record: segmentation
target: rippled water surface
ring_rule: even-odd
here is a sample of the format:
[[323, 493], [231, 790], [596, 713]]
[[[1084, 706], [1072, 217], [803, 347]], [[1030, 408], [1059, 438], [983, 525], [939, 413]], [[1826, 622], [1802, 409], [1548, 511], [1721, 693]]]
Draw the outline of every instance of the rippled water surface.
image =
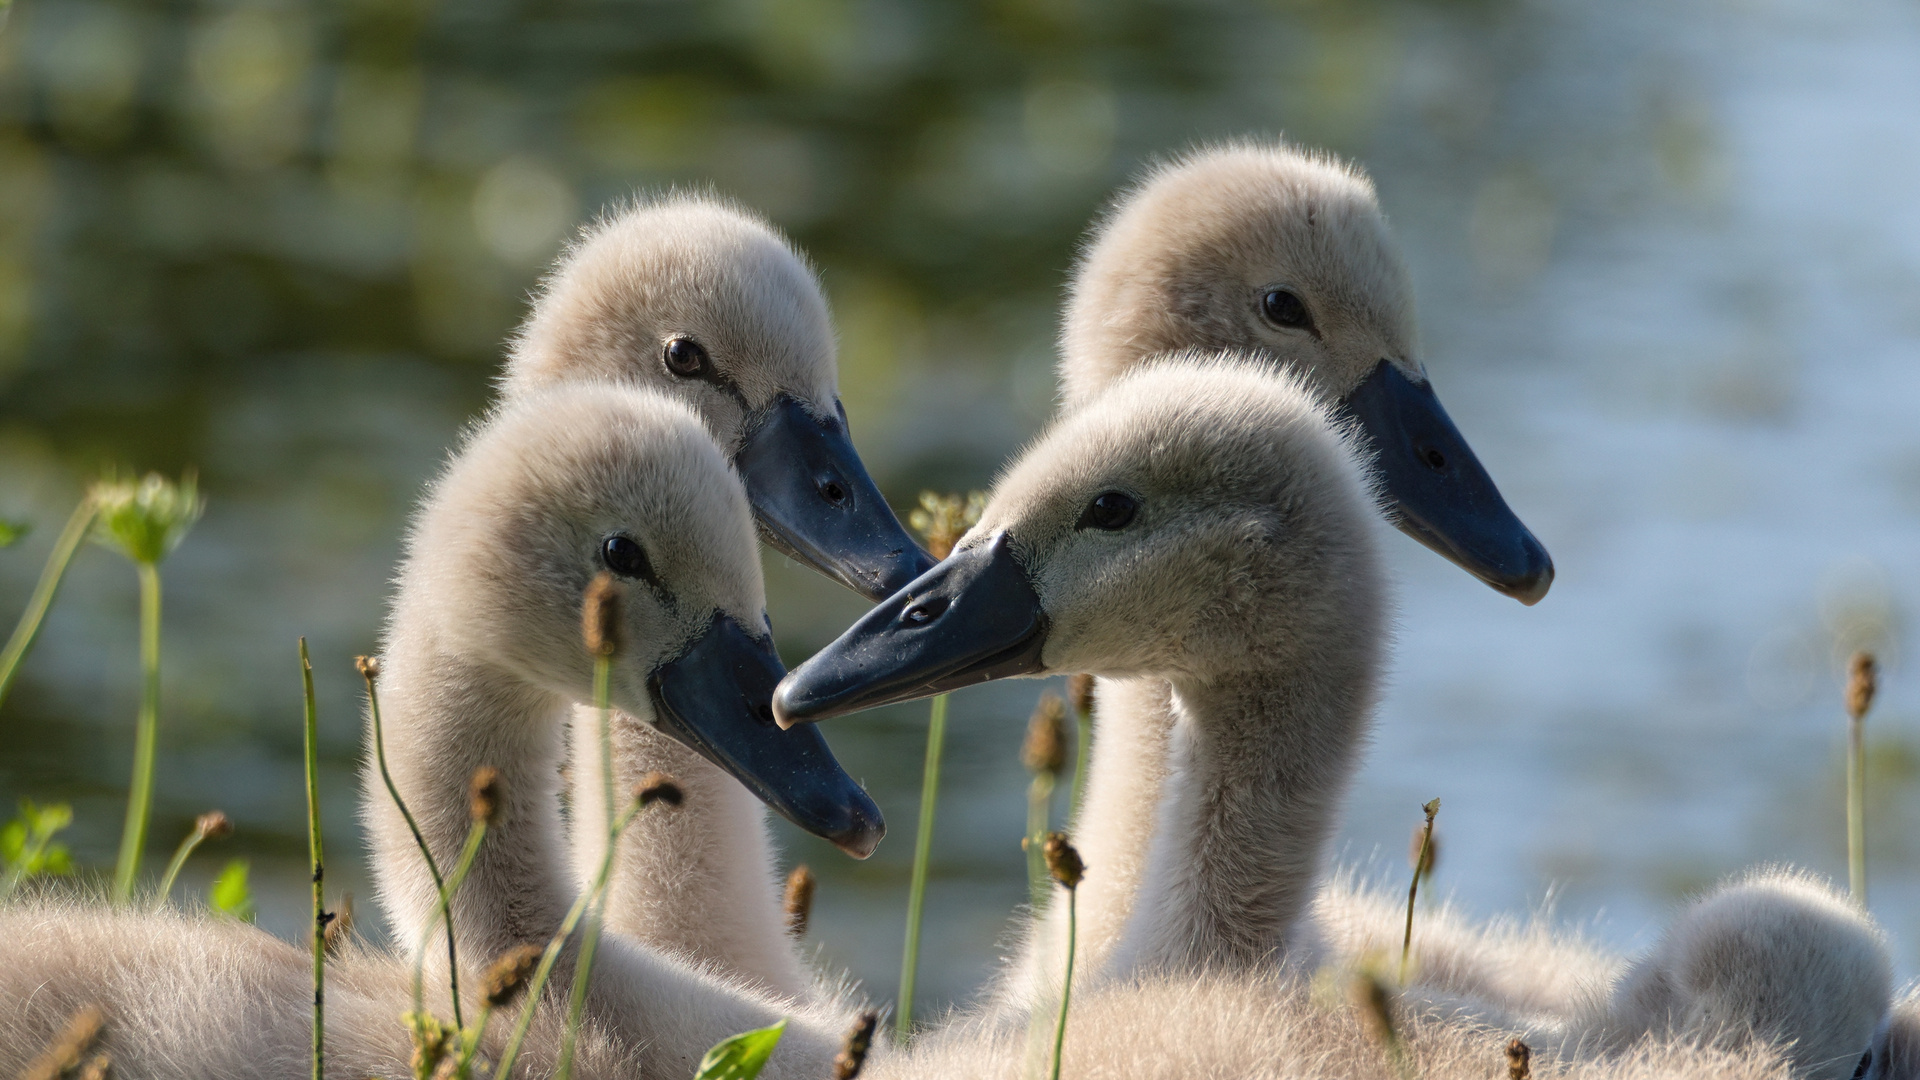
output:
[[[1845, 877], [1838, 670], [1854, 646], [1879, 648], [1888, 674], [1870, 728], [1872, 908], [1892, 932], [1903, 974], [1920, 972], [1920, 707], [1904, 645], [1920, 572], [1920, 8], [1893, 0], [1282, 4], [1251, 13], [1207, 5], [855, 3], [359, 5], [17, 0], [0, 42], [0, 511], [41, 527], [0, 559], [0, 611], [17, 611], [80, 485], [99, 468], [200, 467], [209, 514], [167, 567], [166, 709], [156, 835], [164, 845], [211, 805], [236, 818], [272, 930], [296, 934], [305, 902], [295, 637], [309, 636], [320, 671], [332, 872], [379, 932], [358, 858], [355, 812], [359, 723], [350, 656], [371, 650], [407, 505], [485, 395], [499, 343], [565, 228], [634, 187], [710, 182], [767, 210], [819, 258], [843, 337], [843, 386], [861, 449], [898, 506], [924, 487], [979, 487], [1050, 411], [1052, 310], [1079, 231], [1108, 191], [1154, 154], [1234, 133], [1285, 131], [1367, 163], [1410, 254], [1430, 368], [1444, 401], [1559, 566], [1551, 596], [1521, 609], [1397, 535], [1389, 540], [1401, 608], [1393, 677], [1338, 840], [1340, 856], [1398, 880], [1420, 802], [1441, 796], [1439, 885], [1476, 913], [1517, 912], [1543, 903], [1625, 948], [1647, 943], [1681, 897], [1743, 867], [1777, 859]], [[40, 646], [0, 715], [0, 794], [73, 800], [77, 856], [105, 866], [117, 840], [137, 686], [132, 572], [99, 550], [83, 553]], [[983, 981], [1023, 888], [1020, 732], [1039, 683], [986, 686], [956, 697], [932, 888], [922, 1001], [958, 1001]], [[826, 957], [890, 996], [896, 977], [925, 712], [913, 704], [838, 723], [831, 736], [890, 816], [892, 838], [864, 865], [783, 831], [790, 852], [822, 875], [814, 934]], [[769, 562], [772, 619], [796, 662], [858, 614], [859, 602], [774, 556]], [[198, 889], [220, 865], [211, 854], [188, 872]]]

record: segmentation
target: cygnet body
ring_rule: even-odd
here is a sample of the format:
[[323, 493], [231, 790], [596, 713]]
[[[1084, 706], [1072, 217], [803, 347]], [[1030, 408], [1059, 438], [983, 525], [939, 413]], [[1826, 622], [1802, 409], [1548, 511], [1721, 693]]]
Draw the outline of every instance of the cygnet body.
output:
[[[1178, 349], [1204, 349], [1259, 370], [1293, 372], [1315, 396], [1354, 420], [1389, 518], [1406, 532], [1494, 587], [1531, 605], [1543, 596], [1553, 580], [1553, 561], [1511, 510], [1433, 393], [1421, 356], [1409, 278], [1369, 178], [1353, 165], [1286, 145], [1248, 142], [1201, 150], [1149, 171], [1097, 223], [1074, 272], [1062, 324], [1059, 365], [1063, 413], [1077, 411], [1122, 375]], [[1091, 776], [1075, 831], [1092, 868], [1081, 898], [1081, 948], [1096, 959], [1111, 948], [1134, 906], [1169, 754], [1170, 688], [1163, 679], [1100, 679], [1095, 726], [1100, 754], [1116, 766]], [[1046, 962], [1032, 951], [1061, 940], [1063, 913], [1055, 911], [1012, 970], [1016, 987]]]
[[[632, 203], [606, 215], [567, 249], [545, 281], [516, 339], [499, 385], [505, 403], [556, 385], [601, 379], [650, 388], [693, 408], [740, 474], [764, 539], [788, 555], [871, 598], [884, 597], [932, 565], [906, 535], [855, 453], [838, 399], [833, 330], [817, 276], [794, 247], [767, 222], [736, 205], [708, 196], [678, 195]], [[623, 712], [614, 717], [613, 763], [623, 789], [655, 769], [678, 776], [691, 795], [688, 813], [642, 818], [625, 835], [606, 917], [613, 931], [786, 994], [805, 993], [813, 981], [783, 926], [776, 887], [763, 879], [774, 855], [762, 805], [753, 795], [691, 750]], [[578, 812], [571, 837], [576, 876], [586, 881], [600, 863], [607, 829], [598, 814], [600, 765], [595, 715], [584, 709], [574, 717], [569, 760]]]
[[[1008, 676], [1084, 670], [1106, 678], [1165, 680], [1174, 724], [1137, 900], [1112, 943], [1079, 966], [1075, 984], [1091, 990], [1131, 980], [1257, 972], [1337, 958], [1306, 918], [1327, 840], [1369, 723], [1383, 642], [1385, 602], [1375, 548], [1373, 492], [1349, 438], [1293, 380], [1215, 358], [1148, 364], [1058, 423], [1002, 478], [978, 525], [933, 572], [873, 612], [783, 681], [774, 703], [783, 724], [811, 720]], [[1845, 1076], [1887, 1002], [1886, 947], [1871, 922], [1820, 885], [1778, 876], [1731, 885], [1684, 912], [1660, 948], [1622, 974], [1617, 994], [1602, 984], [1569, 987], [1564, 1015], [1539, 1020], [1517, 1015], [1509, 1002], [1473, 999], [1472, 970], [1415, 990], [1435, 1013], [1537, 1033], [1568, 1052], [1619, 1050], [1640, 1037], [1676, 1034], [1782, 1046], [1802, 1076]], [[1100, 743], [1090, 783], [1120, 785], [1131, 779]], [[1157, 723], [1159, 717], [1119, 714], [1105, 723]], [[1029, 981], [1016, 1007], [1045, 999]], [[1422, 954], [1438, 961], [1464, 934]]]
[[[861, 855], [879, 840], [879, 812], [820, 742], [784, 740], [767, 715], [767, 697], [782, 669], [769, 641], [753, 525], [740, 485], [703, 425], [685, 406], [651, 391], [589, 385], [561, 387], [511, 403], [471, 437], [426, 497], [411, 529], [384, 640], [381, 683], [386, 749], [394, 780], [442, 868], [452, 866], [469, 827], [468, 779], [479, 766], [499, 768], [506, 794], [453, 909], [463, 967], [478, 965], [516, 944], [544, 942], [556, 931], [577, 890], [567, 866], [557, 790], [563, 725], [578, 704], [592, 699], [593, 663], [581, 639], [581, 596], [594, 575], [610, 572], [622, 586], [610, 698], [620, 712], [687, 745], [800, 824]], [[776, 1019], [767, 1005], [654, 950], [611, 935], [602, 942], [588, 999], [589, 1013], [612, 1034], [688, 1069], [717, 1037]], [[369, 761], [364, 809], [381, 900], [398, 942], [417, 943], [436, 911], [435, 887], [404, 822]], [[765, 849], [732, 851], [745, 877], [772, 889]], [[597, 782], [582, 804], [582, 828], [592, 829], [604, 797]], [[704, 913], [722, 922], [735, 898], [716, 894]]]

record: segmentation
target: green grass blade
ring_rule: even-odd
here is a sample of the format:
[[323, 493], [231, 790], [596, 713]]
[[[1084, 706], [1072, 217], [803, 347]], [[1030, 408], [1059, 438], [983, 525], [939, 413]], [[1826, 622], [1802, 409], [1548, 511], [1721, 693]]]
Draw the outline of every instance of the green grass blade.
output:
[[86, 537], [96, 511], [91, 498], [83, 498], [69, 519], [56, 541], [47, 563], [24, 612], [13, 633], [0, 653], [0, 703], [4, 700], [22, 662], [34, 644], [71, 560]]
[[907, 925], [897, 1010], [895, 1020], [897, 1036], [904, 1041], [910, 1032], [932, 837], [936, 812], [947, 714], [947, 695], [941, 693], [932, 700], [922, 787], [920, 811], [909, 897]]
[[318, 782], [317, 744], [317, 711], [311, 664], [306, 639], [301, 637], [298, 645], [304, 696], [304, 748], [312, 893], [313, 1019], [312, 1028], [312, 1080], [324, 1080], [325, 931], [328, 919], [324, 909], [324, 865]]
[[117, 904], [129, 903], [144, 848], [151, 808], [159, 717], [160, 677], [161, 585], [157, 563], [136, 563], [141, 594], [140, 653], [143, 678], [142, 702], [136, 723], [135, 756], [125, 824], [115, 872], [114, 899]]

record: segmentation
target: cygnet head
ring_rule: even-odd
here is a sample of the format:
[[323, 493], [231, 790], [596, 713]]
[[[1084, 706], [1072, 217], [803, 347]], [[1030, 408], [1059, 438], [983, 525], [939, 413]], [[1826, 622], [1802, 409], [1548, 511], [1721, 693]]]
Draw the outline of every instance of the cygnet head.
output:
[[1159, 355], [1185, 348], [1230, 350], [1252, 362], [1293, 370], [1327, 401], [1337, 401], [1358, 420], [1374, 451], [1390, 510], [1401, 529], [1502, 592], [1530, 604], [1544, 596], [1554, 576], [1550, 556], [1509, 508], [1434, 394], [1419, 356], [1410, 281], [1368, 178], [1354, 166], [1282, 144], [1245, 143], [1200, 151], [1155, 169], [1122, 197], [1094, 231], [1074, 276], [1062, 334], [1061, 380], [1066, 407], [1075, 409], [1123, 373]]
[[835, 338], [818, 279], [802, 257], [768, 223], [734, 205], [707, 196], [677, 195], [634, 203], [601, 219], [569, 247], [548, 277], [515, 341], [500, 384], [506, 399], [566, 381], [611, 380], [658, 390], [692, 406], [739, 469], [766, 539], [776, 547], [872, 599], [887, 596], [931, 565], [893, 515], [852, 446], [837, 391]]
[[570, 702], [593, 701], [594, 663], [583, 640], [583, 596], [598, 574], [611, 572], [618, 595], [610, 684], [612, 706], [650, 722], [728, 771], [795, 823], [864, 858], [884, 832], [877, 806], [839, 766], [824, 741], [780, 731], [771, 720], [770, 693], [784, 673], [770, 635], [752, 519], [738, 479], [699, 420], [684, 404], [652, 391], [585, 383], [534, 393], [509, 403], [478, 429], [432, 490], [411, 530], [402, 584], [409, 601], [394, 633], [427, 634], [450, 654], [510, 675], [533, 690]]
[[1140, 368], [1055, 425], [999, 481], [980, 521], [942, 563], [903, 594], [884, 603], [783, 681], [774, 705], [783, 724], [819, 719], [1001, 677], [1079, 671], [1114, 677], [1154, 676], [1180, 682], [1213, 682], [1293, 664], [1359, 681], [1378, 650], [1384, 619], [1375, 537], [1378, 504], [1348, 439], [1295, 379], [1234, 360], [1177, 358]]

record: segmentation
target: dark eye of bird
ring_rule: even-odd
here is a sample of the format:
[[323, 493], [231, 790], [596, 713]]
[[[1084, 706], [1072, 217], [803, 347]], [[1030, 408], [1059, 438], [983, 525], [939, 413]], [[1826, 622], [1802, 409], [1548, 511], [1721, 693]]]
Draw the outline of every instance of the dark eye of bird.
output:
[[677, 337], [668, 341], [664, 348], [664, 363], [670, 373], [682, 377], [697, 377], [707, 373], [710, 363], [707, 351], [695, 340], [685, 337]]
[[1270, 321], [1279, 327], [1307, 329], [1312, 327], [1312, 320], [1304, 304], [1296, 294], [1287, 290], [1272, 290], [1265, 294], [1262, 301], [1263, 312]]
[[620, 577], [652, 581], [654, 574], [646, 552], [640, 543], [625, 535], [613, 535], [603, 542], [601, 553], [603, 561], [609, 570]]
[[1096, 528], [1109, 531], [1122, 529], [1132, 521], [1136, 513], [1138, 504], [1134, 498], [1122, 492], [1110, 491], [1098, 495], [1089, 504], [1075, 528]]

